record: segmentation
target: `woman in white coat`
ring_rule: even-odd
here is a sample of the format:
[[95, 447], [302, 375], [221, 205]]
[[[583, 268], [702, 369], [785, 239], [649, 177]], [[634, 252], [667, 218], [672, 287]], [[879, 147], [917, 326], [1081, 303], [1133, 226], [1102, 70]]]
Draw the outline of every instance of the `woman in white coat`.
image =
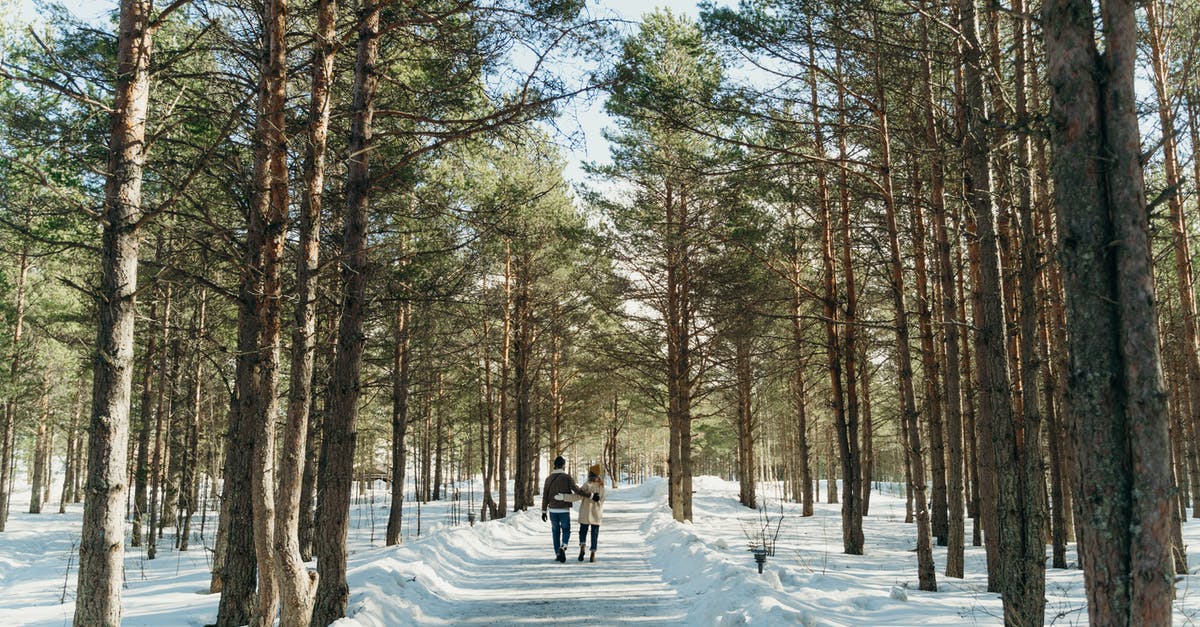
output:
[[606, 494], [603, 479], [604, 470], [598, 463], [588, 468], [588, 481], [581, 486], [583, 491], [589, 493], [588, 497], [573, 494], [567, 495], [556, 495], [568, 501], [581, 500], [581, 508], [579, 516], [579, 530], [580, 548], [578, 561], [583, 561], [588, 547], [587, 541], [590, 533], [590, 562], [595, 562], [599, 530], [602, 519], [602, 512]]

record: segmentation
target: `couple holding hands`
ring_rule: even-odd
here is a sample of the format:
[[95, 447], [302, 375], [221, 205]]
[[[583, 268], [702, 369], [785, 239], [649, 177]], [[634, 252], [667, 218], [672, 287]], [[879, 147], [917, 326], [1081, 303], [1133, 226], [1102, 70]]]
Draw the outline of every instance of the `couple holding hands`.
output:
[[574, 480], [565, 470], [565, 459], [559, 455], [554, 461], [554, 469], [544, 482], [542, 501], [542, 520], [551, 522], [553, 545], [557, 561], [566, 562], [566, 551], [570, 538], [570, 514], [574, 501], [581, 501], [579, 537], [580, 543], [579, 562], [584, 560], [589, 532], [590, 536], [590, 561], [594, 563], [605, 495], [603, 480], [603, 468], [597, 464], [588, 468], [588, 480], [581, 486], [577, 486]]

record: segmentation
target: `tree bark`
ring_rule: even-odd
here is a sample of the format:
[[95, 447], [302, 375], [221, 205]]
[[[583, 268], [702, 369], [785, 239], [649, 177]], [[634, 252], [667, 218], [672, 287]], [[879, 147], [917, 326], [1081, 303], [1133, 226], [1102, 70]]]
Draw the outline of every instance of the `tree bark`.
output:
[[188, 551], [192, 517], [195, 510], [198, 491], [199, 447], [203, 391], [203, 341], [206, 331], [207, 299], [207, 288], [201, 288], [192, 331], [193, 344], [190, 350], [193, 362], [191, 366], [190, 403], [185, 431], [180, 486], [180, 508], [182, 519], [179, 546], [180, 551]]
[[879, 132], [880, 184], [884, 207], [890, 259], [890, 273], [898, 374], [901, 419], [907, 423], [907, 445], [912, 474], [914, 505], [917, 527], [917, 550], [919, 586], [921, 590], [933, 591], [937, 589], [935, 566], [933, 561], [931, 529], [927, 504], [924, 462], [916, 407], [905, 293], [904, 269], [899, 246], [899, 234], [891, 171], [891, 143], [886, 95], [883, 84], [881, 55], [876, 51], [875, 64], [875, 106]]
[[407, 458], [405, 441], [408, 425], [411, 353], [410, 349], [411, 335], [411, 303], [404, 299], [397, 308], [395, 319], [395, 344], [393, 353], [392, 408], [392, 452], [391, 501], [386, 532], [386, 545], [390, 546], [402, 543], [403, 500]]
[[[14, 394], [6, 399], [2, 417], [3, 423], [0, 427], [0, 533], [5, 530], [10, 507], [14, 477], [13, 469], [15, 458], [16, 413], [17, 401]], [[26, 287], [29, 265], [29, 252], [27, 247], [22, 247], [18, 257], [17, 283], [15, 287], [16, 297], [16, 318], [14, 322], [9, 373], [9, 380], [14, 382], [19, 374], [22, 354], [21, 349], [26, 301]]]
[[1067, 405], [1079, 530], [1090, 621], [1095, 625], [1170, 625], [1173, 587], [1170, 529], [1170, 479], [1166, 401], [1162, 381], [1155, 312], [1134, 83], [1137, 36], [1134, 4], [1124, 0], [1102, 1], [1104, 56], [1098, 54], [1092, 3], [1086, 0], [1049, 0], [1043, 7], [1042, 19], [1052, 99], [1050, 119], [1054, 152], [1055, 197], [1061, 234], [1061, 254], [1069, 330], [1070, 365]]
[[44, 503], [43, 492], [49, 480], [47, 471], [48, 451], [50, 437], [48, 431], [50, 429], [49, 384], [48, 374], [43, 373], [42, 390], [40, 397], [40, 408], [36, 434], [32, 476], [31, 497], [29, 509], [29, 514], [40, 514]]
[[[218, 625], [244, 624], [242, 612], [250, 609], [250, 625], [271, 625], [279, 608], [280, 574], [288, 577], [286, 593], [293, 604], [302, 602], [310, 583], [294, 546], [281, 547], [289, 552], [278, 557], [290, 566], [286, 573], [279, 572], [276, 561], [275, 443], [282, 300], [282, 257], [288, 217], [288, 175], [286, 157], [286, 0], [268, 0], [263, 6], [262, 53], [253, 176], [254, 190], [249, 214], [238, 304], [237, 401], [230, 430], [236, 434], [226, 463], [227, 499], [231, 499], [230, 544], [226, 560], [226, 583], [218, 613]], [[229, 570], [238, 572], [239, 586], [230, 586]], [[252, 577], [240, 578], [257, 571], [257, 593]], [[301, 439], [305, 436], [292, 432], [291, 437]], [[294, 606], [290, 618], [296, 619]]]
[[378, 79], [376, 65], [379, 43], [380, 9], [376, 0], [363, 0], [359, 10], [358, 37], [344, 223], [342, 288], [337, 348], [333, 365], [330, 392], [330, 411], [325, 420], [318, 483], [317, 519], [319, 526], [316, 545], [319, 579], [313, 623], [324, 626], [345, 616], [348, 597], [346, 578], [346, 547], [358, 408], [361, 391], [361, 371], [364, 340], [363, 330], [368, 266], [367, 249], [371, 179], [370, 160], [374, 146], [372, 128]]
[[1028, 572], [1019, 559], [1021, 504], [1018, 498], [1017, 457], [1006, 328], [1005, 307], [996, 224], [996, 211], [993, 200], [990, 148], [986, 122], [988, 111], [984, 98], [983, 75], [975, 0], [959, 0], [959, 13], [964, 74], [966, 131], [963, 148], [967, 171], [967, 199], [977, 230], [979, 283], [975, 287], [979, 296], [975, 340], [976, 362], [980, 393], [977, 423], [979, 441], [981, 513], [988, 549], [989, 589], [1003, 594], [1006, 622], [1033, 624], [1042, 620], [1043, 593], [1035, 573]]
[[930, 151], [930, 202], [933, 224], [937, 278], [936, 290], [941, 299], [941, 317], [945, 366], [944, 383], [947, 529], [946, 538], [946, 576], [956, 578], [964, 577], [965, 514], [964, 509], [964, 455], [960, 356], [959, 349], [959, 322], [946, 206], [945, 179], [945, 165], [936, 115], [937, 107], [933, 91], [932, 52], [929, 41], [929, 18], [923, 11], [920, 26], [923, 46], [922, 67], [925, 142]]
[[513, 510], [519, 512], [535, 505], [531, 482], [537, 460], [536, 450], [533, 440], [532, 390], [533, 386], [532, 353], [534, 348], [533, 307], [530, 292], [532, 278], [531, 256], [526, 250], [517, 254], [517, 264], [515, 296], [513, 300], [513, 316], [515, 323], [513, 342], [513, 396], [515, 403], [515, 421], [516, 437], [514, 455], [515, 468]]
[[121, 621], [121, 596], [124, 560], [124, 510], [127, 488], [127, 458], [139, 238], [138, 227], [141, 220], [141, 191], [149, 94], [149, 64], [151, 52], [150, 0], [122, 0], [120, 7], [116, 79], [105, 193], [96, 348], [93, 358], [93, 396], [90, 422], [86, 489], [74, 623], [78, 625], [119, 625]]
[[[1162, 131], [1163, 171], [1165, 178], [1167, 201], [1171, 221], [1176, 283], [1180, 303], [1183, 337], [1182, 348], [1188, 380], [1194, 383], [1184, 386], [1190, 394], [1189, 402], [1190, 410], [1186, 422], [1190, 429], [1188, 435], [1193, 442], [1200, 443], [1200, 385], [1195, 384], [1200, 378], [1200, 333], [1197, 329], [1196, 318], [1197, 314], [1193, 284], [1193, 271], [1187, 225], [1183, 208], [1180, 170], [1175, 129], [1175, 117], [1168, 85], [1170, 79], [1166, 62], [1166, 43], [1157, 0], [1151, 0], [1146, 3], [1147, 30], [1150, 42], [1151, 58], [1160, 124]], [[1200, 506], [1195, 512], [1200, 513]]]
[[752, 509], [757, 507], [756, 494], [756, 467], [754, 446], [755, 438], [755, 429], [753, 411], [753, 375], [750, 356], [751, 350], [750, 343], [752, 339], [744, 333], [740, 333], [734, 340], [735, 348], [736, 398], [736, 429], [738, 444], [738, 463], [739, 499], [742, 505]]
[[[297, 298], [293, 311], [290, 381], [286, 424], [280, 462], [275, 529], [275, 564], [278, 572], [281, 602], [280, 626], [306, 627], [311, 620], [316, 591], [316, 573], [305, 568], [305, 550], [300, 536], [301, 518], [308, 509], [303, 501], [312, 408], [312, 388], [316, 339], [316, 308], [319, 283], [319, 256], [321, 217], [335, 47], [337, 0], [318, 0], [317, 21], [311, 57], [312, 69], [304, 164], [304, 179], [299, 216], [300, 251], [297, 260]], [[278, 11], [279, 43], [283, 45], [283, 7]]]
[[[143, 359], [139, 416], [140, 420], [136, 453], [135, 478], [135, 488], [133, 504], [133, 518], [131, 546], [142, 546], [142, 526], [147, 523], [148, 507], [148, 487], [150, 456], [150, 438], [152, 431], [152, 413], [153, 383], [155, 372], [156, 346], [157, 334], [150, 333], [147, 342], [147, 346]], [[157, 300], [151, 304], [149, 321], [157, 321]]]

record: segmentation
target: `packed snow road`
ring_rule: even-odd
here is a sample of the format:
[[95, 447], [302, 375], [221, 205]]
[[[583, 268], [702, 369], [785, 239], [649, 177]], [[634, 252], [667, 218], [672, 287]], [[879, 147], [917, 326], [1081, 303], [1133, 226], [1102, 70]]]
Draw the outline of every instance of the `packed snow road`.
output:
[[[937, 592], [917, 591], [914, 526], [904, 523], [904, 501], [897, 485], [877, 484], [865, 522], [865, 555], [842, 554], [839, 504], [817, 503], [813, 517], [801, 517], [795, 503], [781, 503], [778, 484], [760, 483], [759, 497], [780, 527], [776, 549], [760, 575], [747, 548], [748, 538], [763, 524], [763, 514], [737, 504], [738, 484], [711, 477], [695, 478], [694, 523], [675, 523], [666, 504], [666, 481], [658, 479], [609, 491], [596, 563], [577, 562], [577, 527], [566, 564], [554, 561], [549, 530], [536, 511], [512, 513], [504, 519], [468, 526], [461, 515], [471, 498], [422, 504], [419, 535], [414, 501], [406, 501], [403, 545], [382, 547], [388, 507], [387, 489], [381, 484], [356, 499], [352, 506], [348, 581], [351, 593], [347, 616], [338, 627], [418, 625], [802, 625], [815, 627], [1003, 625], [999, 596], [987, 592], [984, 547], [967, 547], [965, 579], [944, 578], [945, 548], [933, 548], [939, 577]], [[73, 613], [81, 506], [73, 505], [65, 515], [14, 512], [0, 538], [0, 626], [69, 627]], [[144, 547], [126, 549], [123, 626], [198, 627], [214, 621], [220, 596], [208, 593], [215, 512], [209, 510], [204, 527], [193, 526], [192, 550], [183, 553], [172, 548], [173, 529], [167, 529], [155, 560], [147, 560]], [[1046, 625], [1085, 625], [1087, 618], [1081, 570], [1047, 569]], [[1173, 623], [1180, 626], [1200, 623], [1200, 519], [1190, 519], [1183, 530], [1192, 572], [1178, 578]], [[459, 486], [466, 495], [479, 494], [479, 482]]]
[[683, 625], [687, 611], [677, 592], [651, 562], [652, 550], [641, 531], [656, 505], [639, 489], [610, 490], [595, 563], [578, 560], [577, 510], [572, 515], [572, 534], [565, 564], [554, 560], [548, 523], [543, 523], [535, 512], [522, 512], [473, 529], [450, 530], [400, 549], [350, 573], [359, 591], [352, 594], [350, 617], [337, 625], [390, 625], [413, 620], [426, 624], [481, 625], [596, 624]]

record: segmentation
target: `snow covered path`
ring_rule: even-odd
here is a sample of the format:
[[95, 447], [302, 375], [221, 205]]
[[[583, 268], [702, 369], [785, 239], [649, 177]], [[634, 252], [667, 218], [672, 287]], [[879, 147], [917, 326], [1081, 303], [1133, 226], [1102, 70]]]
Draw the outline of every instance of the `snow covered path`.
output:
[[[776, 552], [760, 575], [747, 549], [747, 532], [759, 526], [761, 514], [737, 504], [738, 484], [711, 477], [695, 479], [695, 523], [676, 523], [666, 506], [666, 482], [660, 478], [610, 491], [596, 563], [577, 562], [577, 527], [572, 530], [572, 550], [565, 565], [555, 562], [550, 546], [549, 527], [536, 511], [512, 513], [504, 519], [469, 526], [461, 521], [480, 485], [468, 486], [468, 499], [451, 498], [423, 505], [419, 522], [416, 508], [405, 504], [405, 544], [382, 547], [388, 504], [384, 485], [356, 498], [352, 506], [348, 565], [349, 607], [338, 627], [391, 627], [397, 625], [803, 625], [807, 627], [932, 627], [1003, 625], [999, 596], [987, 592], [984, 548], [967, 546], [965, 579], [939, 578], [936, 593], [917, 590], [913, 527], [903, 522], [905, 505], [895, 484], [877, 484], [866, 528], [865, 556], [841, 554], [839, 504], [817, 503], [813, 517], [800, 517], [796, 503], [782, 503], [783, 521]], [[64, 514], [29, 515], [15, 508], [7, 532], [0, 534], [0, 626], [69, 627], [73, 613], [81, 506], [73, 505]], [[209, 510], [205, 536], [194, 527], [193, 549], [184, 553], [171, 548], [171, 529], [162, 542], [158, 559], [148, 561], [142, 548], [127, 549], [123, 624], [127, 627], [200, 627], [215, 620], [219, 595], [208, 593], [213, 512]], [[1045, 625], [1087, 625], [1082, 575], [1078, 569], [1047, 569]], [[1200, 625], [1200, 519], [1190, 519], [1183, 528], [1191, 571], [1177, 580], [1174, 625]], [[768, 510], [780, 514], [779, 484], [763, 483], [758, 491]], [[945, 548], [933, 548], [939, 576], [945, 565]]]
[[[535, 512], [522, 512], [475, 530], [454, 530], [440, 536], [463, 535], [461, 544], [450, 537], [441, 543], [436, 535], [416, 545], [438, 544], [441, 548], [432, 552], [425, 546], [398, 549], [396, 558], [404, 559], [410, 551], [420, 552], [422, 564], [439, 566], [436, 572], [417, 572], [400, 582], [397, 576], [406, 569], [404, 564], [384, 558], [366, 566], [357, 576], [361, 586], [364, 577], [369, 587], [401, 584], [405, 589], [396, 593], [410, 596], [419, 588], [426, 588], [418, 607], [403, 602], [389, 607], [378, 594], [384, 590], [366, 591], [351, 603], [351, 617], [338, 625], [386, 625], [405, 617], [395, 612], [412, 612], [407, 617], [425, 624], [488, 625], [590, 624], [678, 625], [685, 622], [686, 612], [677, 591], [663, 579], [662, 572], [651, 564], [652, 550], [640, 530], [657, 506], [637, 490], [617, 490], [609, 492], [596, 562], [578, 561], [578, 530], [575, 511], [567, 563], [554, 561], [548, 523], [542, 523]], [[385, 593], [386, 598], [395, 603], [398, 597]], [[391, 570], [392, 577], [376, 576]]]

